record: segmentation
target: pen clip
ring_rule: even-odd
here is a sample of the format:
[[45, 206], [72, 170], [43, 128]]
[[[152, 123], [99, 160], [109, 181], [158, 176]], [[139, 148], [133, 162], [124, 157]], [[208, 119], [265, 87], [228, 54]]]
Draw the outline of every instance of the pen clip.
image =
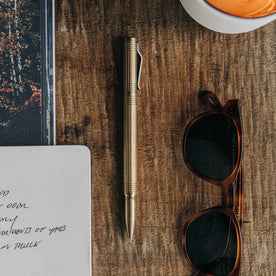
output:
[[137, 43], [138, 63], [137, 81], [137, 89], [139, 90], [141, 89], [140, 84], [141, 71], [142, 67], [143, 57], [139, 50], [139, 43]]

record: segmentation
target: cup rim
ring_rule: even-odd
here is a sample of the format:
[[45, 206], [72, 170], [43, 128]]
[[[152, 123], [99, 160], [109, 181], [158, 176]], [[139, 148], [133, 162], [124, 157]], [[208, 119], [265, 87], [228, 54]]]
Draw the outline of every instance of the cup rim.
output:
[[[248, 32], [258, 28], [276, 19], [276, 13], [275, 13], [261, 17], [252, 18], [248, 18], [240, 17], [228, 14], [222, 11], [217, 9], [208, 3], [204, 0], [180, 0], [181, 4], [190, 16], [196, 21], [203, 26], [211, 30], [222, 33], [235, 34]], [[206, 13], [210, 15], [206, 17]]]
[[257, 17], [243, 17], [235, 15], [233, 15], [229, 13], [227, 13], [215, 7], [206, 1], [204, 0], [198, 0], [201, 1], [205, 5], [212, 10], [214, 10], [214, 12], [217, 12], [226, 16], [227, 16], [239, 19], [249, 20], [252, 21], [250, 20], [255, 20], [271, 17], [274, 15], [275, 17], [276, 12], [275, 12], [271, 14], [266, 15]]

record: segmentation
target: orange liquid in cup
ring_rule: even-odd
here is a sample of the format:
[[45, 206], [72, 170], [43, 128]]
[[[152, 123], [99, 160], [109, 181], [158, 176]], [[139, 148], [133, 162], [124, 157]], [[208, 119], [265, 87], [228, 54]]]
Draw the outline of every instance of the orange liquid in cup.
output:
[[249, 18], [253, 18], [260, 17], [272, 14], [276, 12], [276, 0], [204, 0], [207, 2], [211, 5], [217, 9], [221, 11], [235, 16]]

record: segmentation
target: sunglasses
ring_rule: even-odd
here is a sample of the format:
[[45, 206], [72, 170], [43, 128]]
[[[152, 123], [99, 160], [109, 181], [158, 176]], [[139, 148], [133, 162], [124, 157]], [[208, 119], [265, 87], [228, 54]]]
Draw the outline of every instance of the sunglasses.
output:
[[240, 105], [238, 100], [229, 100], [223, 107], [214, 93], [207, 91], [199, 92], [199, 100], [210, 107], [211, 111], [201, 114], [193, 119], [188, 125], [185, 131], [183, 143], [183, 150], [185, 163], [191, 171], [204, 180], [216, 185], [226, 187], [227, 199], [226, 206], [219, 206], [210, 208], [199, 212], [195, 214], [187, 220], [184, 226], [182, 238], [182, 245], [187, 262], [198, 275], [206, 275], [223, 276], [230, 275], [235, 276], [239, 275], [241, 263], [242, 231], [242, 205], [243, 183], [242, 155], [243, 151], [243, 141], [241, 120]]

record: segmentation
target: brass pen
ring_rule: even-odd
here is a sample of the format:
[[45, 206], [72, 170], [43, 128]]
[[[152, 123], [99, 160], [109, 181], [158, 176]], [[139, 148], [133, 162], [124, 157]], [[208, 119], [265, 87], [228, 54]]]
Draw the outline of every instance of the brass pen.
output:
[[[135, 222], [135, 202], [137, 178], [136, 167], [136, 153], [137, 147], [136, 143], [137, 139], [136, 134], [136, 90], [140, 88], [139, 84], [142, 61], [142, 57], [139, 51], [139, 47], [136, 38], [126, 38], [124, 42], [124, 73], [123, 77], [124, 89], [124, 148], [124, 185], [125, 207], [125, 215], [126, 227], [130, 243], [132, 242]], [[140, 63], [139, 70], [137, 75], [138, 59], [139, 57]]]

